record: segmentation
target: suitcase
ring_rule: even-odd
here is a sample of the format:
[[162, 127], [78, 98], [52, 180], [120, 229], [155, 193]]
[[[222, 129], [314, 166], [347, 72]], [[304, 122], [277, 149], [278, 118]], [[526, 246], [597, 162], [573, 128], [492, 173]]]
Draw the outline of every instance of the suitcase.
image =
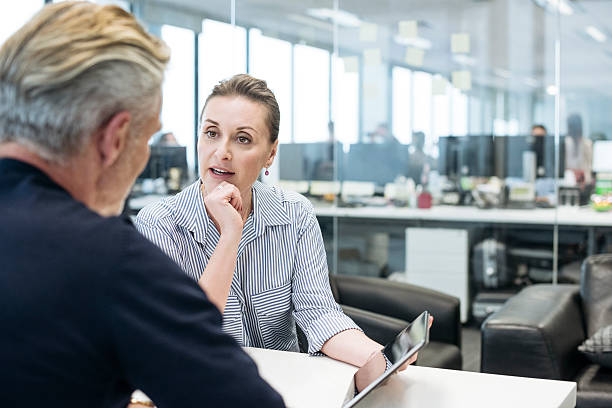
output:
[[507, 256], [506, 245], [494, 239], [488, 238], [475, 245], [472, 259], [474, 276], [477, 286], [481, 288], [493, 289], [506, 286], [511, 282], [511, 278], [507, 264]]

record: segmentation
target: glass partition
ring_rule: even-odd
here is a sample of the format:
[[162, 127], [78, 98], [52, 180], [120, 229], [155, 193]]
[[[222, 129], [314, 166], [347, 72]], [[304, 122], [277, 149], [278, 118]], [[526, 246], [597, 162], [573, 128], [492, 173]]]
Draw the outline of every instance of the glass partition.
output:
[[[580, 262], [589, 254], [610, 251], [612, 224], [602, 212], [612, 206], [611, 130], [612, 87], [609, 26], [603, 16], [611, 15], [612, 5], [599, 1], [416, 1], [390, 0], [383, 2], [336, 0], [323, 1], [235, 0], [228, 2], [197, 2], [182, 0], [171, 8], [159, 3], [120, 1], [169, 44], [173, 55], [164, 86], [163, 131], [173, 132], [177, 142], [186, 148], [188, 171], [196, 175], [196, 123], [205, 98], [218, 81], [243, 71], [265, 80], [276, 95], [281, 111], [278, 158], [263, 181], [305, 194], [314, 205], [324, 237], [331, 272], [401, 280], [447, 292], [462, 299], [462, 319], [480, 318], [522, 287], [539, 282], [578, 282]], [[42, 1], [22, 1], [1, 15], [0, 41], [42, 5]]]

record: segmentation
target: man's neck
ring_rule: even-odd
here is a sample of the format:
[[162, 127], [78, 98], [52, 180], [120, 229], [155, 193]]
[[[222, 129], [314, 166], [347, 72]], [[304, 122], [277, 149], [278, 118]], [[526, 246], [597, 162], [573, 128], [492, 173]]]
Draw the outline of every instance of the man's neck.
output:
[[0, 158], [8, 158], [24, 162], [38, 169], [44, 173], [56, 183], [66, 190], [74, 199], [81, 202], [91, 209], [95, 211], [95, 196], [91, 179], [91, 172], [87, 171], [86, 167], [80, 166], [77, 160], [70, 161], [64, 164], [53, 163], [45, 159], [28, 149], [14, 142], [0, 143]]

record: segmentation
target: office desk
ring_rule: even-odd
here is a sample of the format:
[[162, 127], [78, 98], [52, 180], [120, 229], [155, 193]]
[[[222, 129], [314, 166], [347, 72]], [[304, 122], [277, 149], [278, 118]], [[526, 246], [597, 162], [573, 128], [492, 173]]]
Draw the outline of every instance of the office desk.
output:
[[316, 216], [321, 217], [330, 217], [364, 219], [379, 219], [427, 222], [472, 223], [483, 223], [497, 225], [511, 224], [520, 225], [552, 226], [556, 224], [566, 227], [571, 226], [585, 228], [588, 233], [588, 255], [595, 253], [595, 228], [612, 228], [612, 212], [600, 213], [588, 208], [559, 207], [558, 210], [553, 208], [547, 209], [481, 209], [469, 206], [435, 206], [429, 209], [400, 208], [396, 207], [370, 207], [350, 208], [327, 206], [315, 206]]
[[[576, 399], [576, 384], [572, 382], [546, 380], [410, 366], [405, 371], [394, 376], [383, 386], [374, 391], [357, 406], [361, 408], [381, 407], [388, 408], [410, 407], [447, 408], [488, 408], [492, 407], [501, 408], [568, 408], [575, 407]], [[341, 407], [343, 399], [353, 387], [352, 377], [357, 368], [323, 357], [312, 357], [306, 354], [284, 352], [272, 350], [246, 348], [247, 353], [254, 359], [263, 378], [281, 393], [288, 407]]]

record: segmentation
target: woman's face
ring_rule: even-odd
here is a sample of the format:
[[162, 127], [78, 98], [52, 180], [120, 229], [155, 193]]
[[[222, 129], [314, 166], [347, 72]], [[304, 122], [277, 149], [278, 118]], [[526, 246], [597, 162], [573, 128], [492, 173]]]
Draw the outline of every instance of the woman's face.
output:
[[211, 191], [224, 180], [238, 187], [244, 199], [263, 168], [271, 165], [276, 153], [278, 140], [273, 145], [270, 141], [270, 133], [265, 121], [267, 114], [266, 108], [261, 104], [239, 96], [215, 96], [209, 100], [203, 113], [202, 122], [198, 143], [199, 172], [206, 191]]

